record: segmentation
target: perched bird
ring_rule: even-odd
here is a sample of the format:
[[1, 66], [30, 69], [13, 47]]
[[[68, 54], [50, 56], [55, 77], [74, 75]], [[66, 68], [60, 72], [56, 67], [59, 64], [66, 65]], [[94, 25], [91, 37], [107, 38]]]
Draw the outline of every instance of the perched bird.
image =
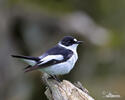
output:
[[36, 70], [36, 69], [42, 72], [44, 72], [48, 74], [53, 76], [56, 75], [61, 75], [68, 74], [74, 66], [78, 58], [77, 51], [77, 46], [83, 41], [79, 41], [71, 36], [65, 36], [57, 45], [50, 49], [46, 52], [40, 56], [39, 57], [23, 56], [16, 55], [12, 55], [12, 57], [23, 59], [24, 61], [28, 62], [29, 66], [26, 67], [24, 71], [27, 72], [34, 70]]

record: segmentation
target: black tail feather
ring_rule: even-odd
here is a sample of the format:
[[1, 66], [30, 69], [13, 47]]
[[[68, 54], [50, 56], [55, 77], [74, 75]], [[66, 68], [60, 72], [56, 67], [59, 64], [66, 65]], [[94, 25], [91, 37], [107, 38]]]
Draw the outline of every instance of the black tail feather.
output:
[[39, 68], [38, 67], [37, 65], [32, 66], [31, 65], [27, 66], [25, 69], [24, 67], [24, 72], [27, 72], [32, 71]]
[[23, 72], [28, 72], [28, 70], [33, 66], [29, 65], [23, 69], [25, 71]]
[[41, 59], [37, 57], [26, 56], [14, 55], [10, 55], [15, 58], [19, 58], [31, 60], [38, 61]]
[[33, 66], [29, 65], [28, 66], [23, 69], [25, 70], [29, 68]]

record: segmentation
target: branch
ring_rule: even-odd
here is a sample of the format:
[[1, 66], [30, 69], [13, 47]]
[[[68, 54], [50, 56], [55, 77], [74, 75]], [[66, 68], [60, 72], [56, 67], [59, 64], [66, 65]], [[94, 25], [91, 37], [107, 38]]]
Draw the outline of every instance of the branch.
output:
[[47, 88], [45, 92], [46, 97], [47, 95], [48, 100], [95, 100], [90, 96], [89, 95], [87, 89], [83, 88], [80, 82], [75, 83], [75, 85], [74, 85], [70, 82], [66, 80], [64, 80], [61, 82], [59, 82], [53, 79], [48, 79], [48, 75], [46, 74], [44, 74], [43, 78], [45, 81], [48, 87]]

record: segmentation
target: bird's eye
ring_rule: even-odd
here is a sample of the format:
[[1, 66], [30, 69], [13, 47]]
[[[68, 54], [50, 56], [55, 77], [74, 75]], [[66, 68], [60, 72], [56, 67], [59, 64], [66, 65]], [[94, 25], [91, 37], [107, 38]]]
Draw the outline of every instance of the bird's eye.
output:
[[69, 44], [72, 44], [76, 42], [73, 40], [68, 41]]

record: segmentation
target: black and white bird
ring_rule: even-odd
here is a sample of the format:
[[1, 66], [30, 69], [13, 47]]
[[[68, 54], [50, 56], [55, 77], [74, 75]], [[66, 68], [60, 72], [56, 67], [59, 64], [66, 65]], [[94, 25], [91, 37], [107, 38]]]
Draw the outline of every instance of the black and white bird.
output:
[[68, 74], [74, 66], [78, 58], [77, 51], [77, 46], [83, 41], [79, 41], [71, 36], [65, 36], [57, 45], [50, 49], [46, 52], [40, 56], [38, 57], [24, 56], [12, 55], [12, 57], [23, 59], [25, 61], [30, 65], [26, 67], [24, 71], [27, 72], [34, 70], [38, 70], [42, 72], [44, 72], [50, 75], [61, 75]]

